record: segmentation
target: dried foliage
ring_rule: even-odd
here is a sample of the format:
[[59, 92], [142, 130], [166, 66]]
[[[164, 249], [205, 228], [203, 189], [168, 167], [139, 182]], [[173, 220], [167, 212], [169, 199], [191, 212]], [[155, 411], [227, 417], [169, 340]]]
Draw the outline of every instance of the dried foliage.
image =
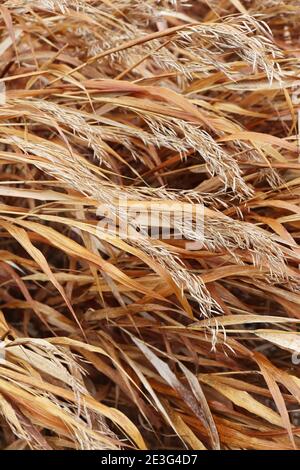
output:
[[[299, 250], [300, 227], [300, 159], [299, 33], [300, 9], [299, 0], [116, 0], [5, 0], [0, 5], [0, 84], [5, 97], [0, 104], [0, 356], [0, 449], [161, 449], [291, 449], [300, 447], [300, 338]], [[104, 208], [121, 223], [135, 207], [143, 218], [150, 205], [159, 209], [204, 207], [203, 233], [174, 220], [171, 228], [183, 237], [153, 239], [131, 222], [131, 231], [125, 239], [120, 232], [99, 225], [99, 207]]]

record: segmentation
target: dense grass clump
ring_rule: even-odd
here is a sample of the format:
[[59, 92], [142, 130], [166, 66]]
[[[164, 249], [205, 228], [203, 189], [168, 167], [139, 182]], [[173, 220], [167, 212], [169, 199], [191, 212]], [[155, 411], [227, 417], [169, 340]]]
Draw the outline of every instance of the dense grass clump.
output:
[[[299, 0], [5, 0], [0, 5], [0, 431], [0, 449], [187, 449], [291, 449], [300, 447], [299, 409], [300, 395], [300, 311], [299, 274], [300, 252], [300, 165], [299, 154], [300, 98], [299, 35], [300, 7]], [[150, 209], [155, 235], [145, 228]], [[176, 216], [188, 212], [190, 221]]]

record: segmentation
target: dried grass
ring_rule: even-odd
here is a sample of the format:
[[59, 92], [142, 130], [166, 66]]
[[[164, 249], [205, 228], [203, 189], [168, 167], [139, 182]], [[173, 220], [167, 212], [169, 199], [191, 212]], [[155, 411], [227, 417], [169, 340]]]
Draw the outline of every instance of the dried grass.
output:
[[[6, 101], [0, 105], [0, 340], [5, 360], [0, 363], [0, 448], [5, 449], [152, 449], [291, 449], [300, 447], [300, 344], [299, 245], [300, 230], [299, 93], [299, 2], [291, 0], [207, 0], [203, 1], [133, 0], [8, 0], [1, 2], [0, 59], [0, 84], [6, 86]], [[204, 203], [204, 235], [178, 222], [172, 226], [184, 239], [153, 239], [133, 228], [126, 240], [114, 230], [97, 227], [100, 206], [105, 208], [122, 223], [131, 208], [139, 210], [141, 218], [150, 207], [196, 208]]]

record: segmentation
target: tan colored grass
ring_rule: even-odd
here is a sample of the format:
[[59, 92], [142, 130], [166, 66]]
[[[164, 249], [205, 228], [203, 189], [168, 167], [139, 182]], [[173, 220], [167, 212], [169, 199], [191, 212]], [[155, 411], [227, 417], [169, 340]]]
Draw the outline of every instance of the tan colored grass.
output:
[[[0, 5], [0, 85], [6, 88], [5, 102], [0, 105], [0, 336], [6, 360], [0, 363], [0, 449], [165, 449], [299, 449], [300, 355], [299, 239], [300, 235], [299, 86], [299, 37], [300, 6], [297, 1], [243, 0], [171, 1], [105, 0], [6, 0]], [[127, 239], [112, 229], [98, 226], [100, 206], [122, 222], [133, 207], [143, 216], [148, 209], [190, 208], [204, 204], [204, 236], [195, 230], [195, 218], [188, 232], [185, 225], [175, 221], [172, 226], [184, 239], [153, 239], [141, 233], [137, 238], [134, 223]]]

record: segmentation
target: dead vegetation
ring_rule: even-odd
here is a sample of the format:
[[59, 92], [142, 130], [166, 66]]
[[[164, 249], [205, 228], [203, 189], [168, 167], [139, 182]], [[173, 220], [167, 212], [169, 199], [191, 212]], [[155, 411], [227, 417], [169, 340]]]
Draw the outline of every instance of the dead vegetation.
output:
[[[300, 310], [299, 278], [300, 196], [299, 126], [300, 122], [299, 34], [300, 6], [298, 0], [143, 0], [7, 0], [1, 2], [0, 73], [3, 98], [0, 107], [0, 355], [0, 448], [5, 449], [160, 449], [292, 449], [300, 446], [300, 339], [299, 332]], [[121, 223], [135, 207], [142, 218], [150, 205], [159, 209], [204, 207], [203, 232], [174, 220], [171, 228], [181, 236], [155, 239], [138, 232], [133, 220], [128, 237], [99, 225], [99, 207], [103, 207]]]

